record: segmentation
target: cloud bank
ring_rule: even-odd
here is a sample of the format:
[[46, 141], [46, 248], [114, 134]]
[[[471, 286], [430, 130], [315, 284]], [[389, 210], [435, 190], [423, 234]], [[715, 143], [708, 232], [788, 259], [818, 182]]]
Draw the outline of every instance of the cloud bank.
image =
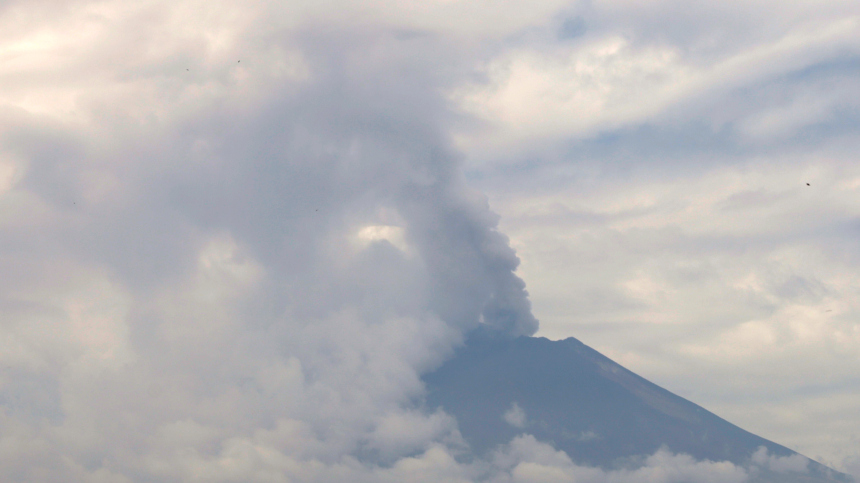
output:
[[772, 2], [597, 2], [574, 3], [545, 25], [519, 37], [484, 64], [483, 77], [457, 90], [458, 100], [485, 124], [458, 133], [457, 142], [469, 155], [468, 178], [488, 196], [522, 262], [518, 272], [528, 284], [541, 335], [555, 340], [574, 336], [644, 376], [751, 431], [845, 470], [857, 459], [860, 423], [855, 406], [860, 355], [856, 228], [860, 212], [857, 156], [860, 107], [857, 103], [860, 10], [852, 2], [796, 3], [784, 8]]
[[422, 389], [418, 375], [441, 361], [468, 331], [482, 324], [513, 335], [533, 334], [537, 327], [521, 280], [512, 273], [518, 263], [484, 197], [464, 185], [460, 155], [451, 147], [445, 127], [452, 115], [443, 94], [451, 79], [441, 59], [453, 58], [452, 47], [431, 33], [406, 30], [394, 21], [348, 27], [335, 6], [253, 4], [77, 2], [56, 6], [46, 2], [5, 4], [3, 48], [2, 167], [2, 363], [0, 456], [4, 481], [272, 481], [342, 479], [368, 461], [392, 461], [446, 442], [457, 443], [455, 421], [443, 414], [424, 414], [409, 408]]
[[[464, 463], [465, 446], [450, 415], [420, 411], [421, 374], [441, 363], [469, 331], [484, 324], [511, 335], [532, 335], [538, 327], [517, 269], [518, 261], [485, 197], [466, 185], [463, 158], [488, 142], [515, 150], [529, 142], [501, 129], [513, 144], [495, 143], [481, 112], [531, 132], [565, 133], [561, 119], [567, 111], [601, 110], [596, 126], [614, 125], [654, 111], [606, 107], [625, 100], [548, 102], [556, 108], [539, 117], [541, 85], [532, 88], [527, 70], [539, 65], [542, 79], [564, 78], [567, 51], [546, 62], [507, 48], [517, 35], [530, 40], [542, 26], [560, 26], [572, 40], [581, 35], [575, 9], [564, 2], [371, 2], [365, 5], [331, 2], [104, 2], [43, 0], [0, 4], [0, 306], [0, 474], [4, 481], [84, 482], [279, 481], [745, 481], [751, 470], [662, 452], [614, 473], [579, 467], [549, 446], [525, 435], [501, 447], [493, 459]], [[673, 65], [673, 53], [639, 51], [632, 70], [650, 78], [648, 66]], [[594, 38], [598, 56], [629, 52], [627, 40]], [[754, 136], [779, 131], [764, 118], [749, 123]], [[628, 74], [596, 71], [597, 83], [621, 81]], [[680, 89], [693, 90], [699, 74], [691, 71]], [[588, 86], [575, 84], [558, 95], [573, 96]]]

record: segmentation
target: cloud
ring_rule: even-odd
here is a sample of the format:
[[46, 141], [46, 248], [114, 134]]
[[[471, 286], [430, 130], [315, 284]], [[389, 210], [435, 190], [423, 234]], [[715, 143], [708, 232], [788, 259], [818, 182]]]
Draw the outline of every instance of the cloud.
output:
[[504, 421], [514, 427], [519, 428], [524, 428], [527, 420], [526, 415], [523, 409], [515, 402], [513, 402], [509, 410], [504, 413], [503, 416]]
[[[588, 28], [588, 34], [571, 42], [558, 42], [554, 35], [533, 35], [484, 64], [485, 77], [456, 91], [455, 97], [467, 111], [485, 120], [485, 128], [462, 132], [458, 138], [461, 146], [479, 163], [514, 164], [521, 159], [538, 157], [542, 165], [556, 156], [563, 156], [566, 145], [645, 125], [666, 128], [678, 128], [701, 123], [709, 132], [725, 130], [758, 142], [786, 142], [803, 129], [817, 125], [834, 126], [857, 107], [846, 90], [856, 85], [853, 60], [860, 50], [857, 34], [858, 11], [846, 2], [835, 2], [830, 10], [803, 5], [775, 15], [766, 2], [742, 5], [735, 2], [679, 8], [672, 2], [649, 3], [647, 7], [615, 1], [579, 5], [576, 18]], [[765, 30], [751, 27], [765, 24]]]
[[[5, 2], [0, 13], [0, 301], [0, 474], [4, 481], [86, 482], [189, 481], [538, 481], [556, 477], [600, 481], [741, 481], [744, 469], [659, 451], [634, 468], [610, 472], [575, 466], [566, 455], [525, 435], [502, 447], [493, 459], [464, 463], [468, 450], [448, 414], [421, 412], [421, 374], [440, 364], [472, 329], [486, 324], [510, 335], [532, 334], [537, 330], [518, 259], [485, 196], [471, 187], [463, 169], [508, 147], [534, 146], [546, 133], [554, 150], [567, 139], [628, 127], [657, 115], [670, 128], [676, 112], [699, 114], [711, 105], [697, 96], [702, 90], [724, 91], [812, 67], [855, 48], [852, 23], [815, 26], [794, 37], [781, 30], [755, 43], [691, 56], [682, 46], [641, 40], [653, 16], [633, 25], [628, 2], [598, 2], [593, 10], [559, 1], [315, 2], [79, 2]], [[613, 220], [618, 226], [591, 234], [603, 249], [630, 242], [619, 231], [657, 247], [667, 242], [666, 220], [690, 216], [659, 193], [621, 186], [597, 199], [609, 209], [556, 210], [557, 219]], [[748, 139], [783, 139], [798, 129], [835, 120], [841, 93], [819, 83], [829, 100], [807, 99], [794, 90], [766, 105], [774, 112], [745, 110], [732, 119]], [[595, 274], [595, 297], [572, 296], [583, 311], [612, 299], [648, 308], [646, 317], [663, 317], [655, 307], [694, 267], [646, 266], [619, 291], [605, 290], [615, 279]], [[679, 192], [712, 211], [725, 233], [731, 231], [732, 206], [751, 200], [763, 210], [746, 224], [756, 226], [792, 194], [758, 190], [730, 171], [718, 179], [735, 182], [732, 200], [694, 185]], [[756, 301], [779, 295], [825, 303], [832, 287], [794, 278], [778, 260], [765, 265], [779, 280], [725, 270]], [[800, 324], [787, 332], [828, 344], [814, 324]], [[716, 354], [750, 331], [719, 336]], [[767, 319], [756, 333], [771, 331], [778, 320]], [[857, 187], [843, 176], [844, 197]], [[673, 27], [672, 38], [691, 34]], [[839, 178], [834, 171], [812, 181]]]
[[516, 336], [537, 330], [523, 282], [513, 273], [518, 263], [484, 197], [465, 185], [461, 156], [450, 145], [447, 123], [454, 117], [443, 94], [451, 80], [440, 66], [457, 57], [443, 38], [406, 32], [413, 15], [328, 32], [324, 25], [339, 23], [339, 8], [293, 2], [298, 19], [276, 6], [153, 2], [137, 5], [83, 2], [65, 3], [58, 13], [44, 3], [7, 5], [0, 24], [27, 23], [3, 34], [0, 108], [2, 196], [0, 305], [4, 314], [0, 335], [4, 371], [0, 387], [3, 481], [279, 481], [287, 478], [311, 481], [343, 471], [361, 473], [366, 461], [396, 462], [444, 444], [459, 445], [455, 422], [445, 414], [424, 414], [413, 407], [423, 391], [419, 375], [442, 362], [468, 331], [484, 324]]
[[687, 481], [699, 483], [712, 482], [746, 482], [749, 476], [746, 470], [729, 462], [696, 461], [688, 455], [674, 454], [662, 449], [639, 462], [631, 464], [628, 468], [609, 470], [574, 465], [566, 454], [556, 450], [547, 444], [539, 442], [529, 435], [525, 435], [516, 438], [497, 452], [494, 464], [496, 474], [488, 481], [499, 482], [547, 482], [570, 481], [620, 483], [651, 482], [665, 483]]
[[[857, 287], [853, 232], [857, 210], [853, 181], [858, 175], [848, 153], [834, 153], [826, 161], [813, 155], [801, 162], [782, 156], [734, 167], [729, 165], [657, 178], [604, 174], [597, 180], [572, 175], [568, 184], [533, 192], [490, 189], [494, 204], [504, 215], [502, 227], [524, 261], [518, 272], [528, 283], [544, 335], [554, 339], [575, 335], [630, 369], [700, 404], [744, 428], [809, 455], [828, 454], [826, 461], [841, 461], [857, 422], [847, 401], [857, 396], [852, 382], [856, 368], [854, 313]], [[696, 381], [702, 374], [708, 374], [708, 384]], [[546, 177], [563, 175], [547, 170]]]
[[774, 455], [769, 455], [766, 448], [760, 447], [752, 456], [752, 462], [760, 467], [769, 469], [778, 473], [797, 472], [807, 472], [809, 460], [801, 455], [797, 454], [790, 456], [781, 457]]
[[579, 38], [558, 40], [556, 25], [526, 39], [484, 64], [487, 76], [460, 91], [465, 107], [486, 120], [483, 130], [464, 131], [458, 139], [472, 162], [467, 167], [468, 177], [487, 194], [523, 264], [517, 270], [527, 283], [543, 335], [557, 340], [574, 335], [638, 373], [702, 405], [750, 431], [835, 464], [850, 456], [851, 435], [857, 433], [858, 420], [844, 402], [856, 396], [856, 277], [856, 165], [858, 109], [852, 92], [857, 88], [857, 7], [839, 1], [822, 8], [799, 4], [778, 13], [769, 2], [705, 4], [598, 2], [571, 8], [565, 18], [580, 18], [587, 29]]

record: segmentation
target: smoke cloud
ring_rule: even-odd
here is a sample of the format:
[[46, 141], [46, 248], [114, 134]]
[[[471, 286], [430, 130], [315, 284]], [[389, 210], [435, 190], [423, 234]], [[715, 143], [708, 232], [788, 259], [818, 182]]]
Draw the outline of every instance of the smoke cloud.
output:
[[0, 9], [0, 56], [0, 287], [0, 478], [4, 481], [80, 482], [495, 481], [745, 481], [747, 471], [727, 463], [700, 462], [661, 451], [632, 469], [611, 472], [575, 466], [564, 454], [526, 435], [504, 444], [490, 460], [466, 462], [468, 450], [449, 414], [422, 412], [420, 375], [442, 363], [470, 330], [485, 326], [513, 337], [537, 331], [524, 283], [515, 273], [518, 261], [484, 196], [467, 186], [451, 127], [480, 123], [452, 107], [457, 86], [481, 76], [473, 67], [507, 35], [553, 19], [565, 5], [557, 1], [521, 2], [477, 26], [466, 13], [487, 6], [379, 1], [365, 8], [299, 0], [279, 6], [262, 2], [81, 2], [5, 2]]
[[58, 14], [47, 4], [9, 4], [1, 22], [8, 27], [24, 15], [28, 22], [2, 39], [9, 61], [3, 71], [2, 152], [2, 358], [0, 465], [4, 481], [256, 481], [374, 479], [365, 464], [384, 462], [408, 469], [403, 457], [460, 444], [454, 419], [442, 413], [424, 414], [414, 406], [423, 389], [418, 376], [443, 360], [469, 331], [482, 324], [513, 336], [536, 332], [523, 282], [513, 273], [518, 263], [484, 197], [467, 187], [447, 128], [454, 116], [445, 96], [453, 70], [441, 60], [457, 59], [452, 45], [431, 33], [388, 26], [338, 26], [337, 12], [299, 4], [285, 6], [178, 3], [77, 3], [66, 3]]

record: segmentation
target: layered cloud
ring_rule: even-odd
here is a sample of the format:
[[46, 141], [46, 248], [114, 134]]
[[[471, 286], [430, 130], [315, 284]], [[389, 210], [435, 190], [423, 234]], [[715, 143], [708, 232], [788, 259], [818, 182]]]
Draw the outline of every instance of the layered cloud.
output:
[[519, 272], [529, 285], [544, 337], [575, 336], [637, 372], [752, 431], [844, 469], [856, 458], [860, 424], [850, 401], [857, 399], [857, 261], [856, 257], [858, 114], [858, 9], [852, 3], [794, 4], [782, 9], [771, 3], [594, 2], [578, 5], [484, 65], [485, 78], [456, 92], [466, 109], [485, 120], [482, 126], [461, 133], [457, 140], [475, 162], [469, 166], [469, 178], [488, 195], [523, 262]]
[[12, 3], [4, 9], [2, 140], [2, 390], [2, 461], [4, 481], [268, 481], [307, 479], [362, 467], [360, 461], [392, 461], [439, 444], [458, 444], [455, 421], [443, 414], [425, 414], [410, 408], [422, 389], [418, 376], [443, 360], [467, 331], [483, 324], [516, 336], [537, 330], [521, 280], [512, 273], [519, 263], [482, 196], [464, 185], [460, 155], [451, 148], [445, 126], [451, 114], [442, 93], [451, 81], [441, 59], [457, 59], [446, 42], [395, 21], [347, 27], [336, 6], [169, 2], [137, 4], [80, 2], [56, 4]]
[[[514, 273], [519, 263], [484, 196], [469, 186], [463, 173], [465, 163], [516, 162], [538, 144], [551, 164], [563, 158], [567, 143], [656, 117], [670, 127], [709, 108], [710, 90], [726, 91], [856, 51], [854, 20], [839, 2], [789, 38], [780, 34], [806, 16], [806, 9], [776, 22], [784, 29], [745, 41], [731, 32], [747, 32], [743, 21], [715, 38], [734, 42], [724, 51], [703, 45], [693, 56], [686, 49], [696, 27], [671, 28], [658, 40], [649, 36], [669, 1], [644, 10], [624, 2], [596, 2], [591, 7], [556, 1], [320, 2], [103, 2], [8, 1], [0, 5], [0, 335], [0, 477], [5, 481], [85, 482], [260, 481], [745, 481], [755, 464], [777, 466], [764, 454], [749, 469], [660, 452], [615, 473], [577, 466], [550, 446], [526, 436], [505, 443], [491, 459], [464, 463], [467, 450], [450, 415], [420, 411], [421, 375], [443, 361], [468, 331], [484, 324], [516, 336], [538, 330], [522, 280]], [[830, 123], [851, 83], [834, 87], [812, 76], [816, 92], [786, 84], [784, 96], [755, 111], [728, 105], [745, 140], [776, 139], [813, 122]], [[768, 330], [771, 319], [720, 335], [718, 346], [686, 345], [690, 352], [718, 354], [736, 346], [736, 339]], [[654, 193], [624, 189], [607, 204], [637, 211]], [[660, 297], [659, 280], [644, 272], [627, 286], [637, 297]], [[777, 290], [753, 274], [743, 287]], [[521, 248], [521, 225], [510, 224]]]

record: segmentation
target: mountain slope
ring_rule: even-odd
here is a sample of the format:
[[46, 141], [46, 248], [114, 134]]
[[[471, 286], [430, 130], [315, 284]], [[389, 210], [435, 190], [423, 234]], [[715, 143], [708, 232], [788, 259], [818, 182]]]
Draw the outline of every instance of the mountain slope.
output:
[[[740, 465], [749, 465], [751, 455], [763, 445], [772, 456], [792, 456], [796, 452], [743, 430], [700, 407], [653, 384], [622, 367], [574, 338], [558, 341], [526, 337], [511, 339], [497, 338], [484, 334], [473, 336], [455, 356], [436, 371], [423, 377], [428, 389], [426, 403], [429, 409], [440, 407], [457, 418], [461, 433], [476, 453], [482, 454], [522, 433], [528, 433], [566, 452], [575, 463], [611, 468], [633, 457], [652, 454], [663, 446], [676, 453], [686, 453], [700, 460], [727, 461]], [[794, 481], [821, 481], [829, 476], [847, 482], [844, 476], [810, 460], [808, 476]]]

